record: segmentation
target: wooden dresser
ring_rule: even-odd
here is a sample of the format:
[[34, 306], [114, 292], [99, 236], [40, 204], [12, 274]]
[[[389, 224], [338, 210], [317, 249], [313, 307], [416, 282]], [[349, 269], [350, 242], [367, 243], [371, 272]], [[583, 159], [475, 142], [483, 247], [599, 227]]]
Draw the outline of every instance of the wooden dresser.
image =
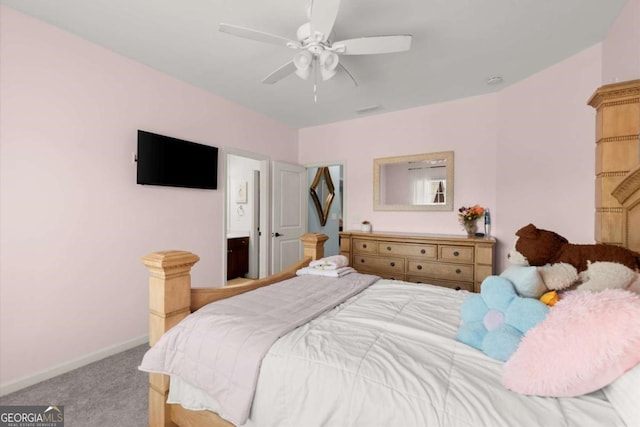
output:
[[350, 263], [358, 272], [375, 274], [384, 278], [400, 280], [417, 283], [424, 283], [479, 292], [481, 283], [485, 277], [494, 274], [494, 256], [496, 240], [492, 238], [470, 238], [452, 235], [377, 232], [369, 233], [354, 231], [340, 232], [340, 252], [349, 258]]

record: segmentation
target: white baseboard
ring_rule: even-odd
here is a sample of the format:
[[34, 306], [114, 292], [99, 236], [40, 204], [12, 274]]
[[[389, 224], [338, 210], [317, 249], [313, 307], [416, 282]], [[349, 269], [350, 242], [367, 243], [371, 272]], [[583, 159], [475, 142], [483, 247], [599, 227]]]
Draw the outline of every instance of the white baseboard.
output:
[[0, 397], [38, 383], [68, 372], [113, 355], [149, 342], [148, 334], [128, 341], [104, 348], [81, 357], [35, 373], [0, 385]]

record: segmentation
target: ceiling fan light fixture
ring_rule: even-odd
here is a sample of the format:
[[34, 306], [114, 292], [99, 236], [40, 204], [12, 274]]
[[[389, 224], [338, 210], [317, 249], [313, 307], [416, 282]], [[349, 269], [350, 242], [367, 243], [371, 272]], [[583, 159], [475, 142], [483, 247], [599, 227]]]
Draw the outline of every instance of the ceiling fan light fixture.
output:
[[336, 53], [325, 50], [320, 54], [319, 60], [322, 68], [330, 71], [334, 70], [337, 66], [339, 61], [339, 57]]
[[297, 69], [305, 69], [310, 68], [313, 57], [313, 55], [309, 52], [305, 50], [296, 54], [294, 58], [294, 63]]
[[321, 68], [321, 74], [323, 81], [324, 81], [331, 79], [334, 75], [335, 77], [336, 71], [334, 70], [326, 70], [325, 68]]
[[336, 68], [339, 62], [339, 58], [337, 54], [330, 51], [324, 50], [319, 57], [319, 61], [320, 69], [323, 80], [328, 80], [332, 78], [336, 73]]
[[309, 77], [311, 65], [313, 59], [313, 55], [308, 51], [304, 50], [296, 54], [293, 61], [296, 68], [296, 74], [300, 77], [305, 80]]
[[297, 69], [296, 71], [296, 75], [297, 75], [304, 80], [306, 80], [309, 78], [310, 72], [310, 68], [306, 68], [308, 69]]

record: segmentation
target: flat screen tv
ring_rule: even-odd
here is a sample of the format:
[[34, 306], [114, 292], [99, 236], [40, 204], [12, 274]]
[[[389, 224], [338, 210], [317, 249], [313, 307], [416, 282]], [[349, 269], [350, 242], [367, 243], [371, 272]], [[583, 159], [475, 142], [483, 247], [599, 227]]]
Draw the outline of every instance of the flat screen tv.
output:
[[137, 184], [210, 189], [217, 189], [218, 161], [218, 148], [161, 135], [141, 130], [138, 130], [137, 157]]

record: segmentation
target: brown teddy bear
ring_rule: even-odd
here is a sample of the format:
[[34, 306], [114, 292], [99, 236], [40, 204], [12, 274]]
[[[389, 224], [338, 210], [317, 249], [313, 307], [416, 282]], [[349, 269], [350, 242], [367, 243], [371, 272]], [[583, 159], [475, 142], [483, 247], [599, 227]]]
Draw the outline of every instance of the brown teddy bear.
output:
[[515, 232], [518, 237], [515, 244], [515, 249], [510, 252], [508, 256], [511, 263], [517, 265], [538, 266], [545, 285], [551, 290], [561, 290], [577, 283], [580, 289], [599, 290], [610, 288], [622, 288], [640, 292], [640, 254], [625, 248], [613, 245], [603, 244], [572, 244], [565, 238], [554, 232], [537, 228], [532, 223]]

